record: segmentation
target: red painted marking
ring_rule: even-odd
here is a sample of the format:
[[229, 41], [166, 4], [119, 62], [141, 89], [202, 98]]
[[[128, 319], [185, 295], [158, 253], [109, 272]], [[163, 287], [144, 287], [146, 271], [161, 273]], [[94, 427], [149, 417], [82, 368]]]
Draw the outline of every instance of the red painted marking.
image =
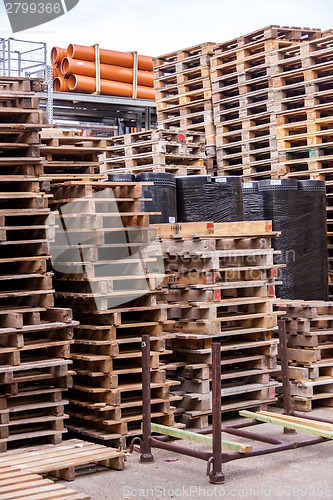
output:
[[271, 271], [271, 275], [273, 278], [277, 278], [278, 276], [278, 270], [277, 268], [273, 268]]

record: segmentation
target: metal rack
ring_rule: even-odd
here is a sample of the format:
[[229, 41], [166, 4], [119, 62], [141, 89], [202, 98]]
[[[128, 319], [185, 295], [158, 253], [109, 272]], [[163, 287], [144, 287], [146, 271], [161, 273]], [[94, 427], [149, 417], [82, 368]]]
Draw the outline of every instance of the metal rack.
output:
[[44, 78], [47, 84], [47, 90], [38, 94], [41, 104], [41, 108], [48, 113], [49, 123], [67, 127], [76, 127], [92, 129], [111, 135], [121, 135], [135, 130], [139, 132], [143, 129], [147, 130], [156, 127], [157, 122], [155, 101], [151, 100], [84, 94], [53, 92], [53, 79], [52, 66], [47, 64], [47, 45], [43, 42], [33, 42], [11, 38], [0, 38], [0, 75], [6, 76], [29, 77], [35, 77]]
[[[142, 337], [142, 391], [143, 409], [142, 438], [137, 437], [132, 440], [129, 452], [133, 452], [135, 443], [140, 446], [140, 463], [148, 464], [154, 462], [152, 448], [157, 448], [207, 461], [207, 474], [211, 484], [222, 484], [226, 482], [223, 470], [223, 464], [240, 459], [276, 453], [326, 442], [333, 439], [333, 435], [331, 431], [326, 432], [318, 428], [319, 423], [333, 425], [332, 420], [308, 416], [292, 411], [291, 403], [285, 320], [278, 320], [279, 332], [284, 411], [283, 415], [287, 416], [286, 420], [268, 419], [263, 418], [260, 414], [247, 411], [240, 411], [240, 416], [248, 416], [251, 420], [245, 420], [239, 423], [222, 425], [221, 408], [221, 344], [217, 342], [212, 342], [212, 427], [199, 430], [195, 433], [151, 423], [151, 382], [150, 359], [150, 337], [146, 333]], [[284, 427], [284, 434], [296, 434], [298, 430], [314, 435], [311, 439], [286, 440], [247, 429], [263, 422], [270, 422]], [[171, 437], [209, 445], [211, 450], [196, 449], [175, 444], [171, 442]], [[247, 444], [231, 441], [224, 439], [225, 434], [250, 440]], [[302, 421], [304, 425], [291, 423], [287, 418], [295, 417]], [[260, 443], [261, 447], [253, 448], [251, 443]], [[152, 431], [157, 432], [160, 436], [152, 435]], [[309, 422], [309, 427], [305, 426], [303, 422]], [[311, 426], [311, 422], [317, 423]]]
[[92, 128], [104, 130], [106, 131], [112, 129], [119, 135], [129, 132], [134, 128], [139, 132], [143, 129], [147, 130], [152, 128], [156, 128], [156, 103], [152, 100], [85, 94], [54, 92], [49, 88], [48, 92], [44, 92], [37, 94], [41, 101], [41, 108], [48, 112], [50, 122], [68, 126], [70, 124], [82, 128]]
[[10, 37], [11, 38], [0, 38], [0, 74], [4, 76], [31, 77], [30, 76], [46, 78], [47, 66], [47, 44], [43, 42], [38, 42], [21, 40]]

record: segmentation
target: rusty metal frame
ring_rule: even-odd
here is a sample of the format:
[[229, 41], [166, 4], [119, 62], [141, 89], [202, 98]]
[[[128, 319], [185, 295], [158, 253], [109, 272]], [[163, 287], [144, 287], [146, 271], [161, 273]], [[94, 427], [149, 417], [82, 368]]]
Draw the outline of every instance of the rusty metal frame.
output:
[[[152, 448], [158, 448], [207, 461], [207, 473], [211, 484], [222, 484], [226, 481], [222, 468], [224, 463], [239, 459], [270, 454], [303, 447], [330, 441], [322, 436], [309, 439], [289, 442], [247, 430], [247, 428], [263, 423], [252, 418], [236, 424], [222, 425], [221, 408], [221, 343], [212, 342], [212, 427], [198, 431], [199, 434], [212, 434], [213, 442], [212, 450], [208, 451], [191, 449], [169, 442], [173, 439], [166, 436], [151, 436], [151, 401], [150, 378], [150, 340], [149, 335], [143, 335], [142, 340], [143, 422], [143, 438], [135, 437], [130, 446], [130, 452], [133, 452], [134, 444], [139, 444], [141, 453], [140, 463], [149, 463], [153, 462]], [[292, 411], [288, 365], [285, 321], [280, 319], [278, 323], [279, 329], [280, 351], [284, 409], [284, 414], [301, 417], [310, 420], [315, 420], [332, 424], [332, 420], [311, 417]], [[270, 447], [256, 449], [248, 453], [230, 452], [223, 452], [221, 448], [222, 432], [232, 435], [247, 438], [255, 441], [273, 445]], [[290, 429], [284, 428], [284, 434], [291, 434]]]

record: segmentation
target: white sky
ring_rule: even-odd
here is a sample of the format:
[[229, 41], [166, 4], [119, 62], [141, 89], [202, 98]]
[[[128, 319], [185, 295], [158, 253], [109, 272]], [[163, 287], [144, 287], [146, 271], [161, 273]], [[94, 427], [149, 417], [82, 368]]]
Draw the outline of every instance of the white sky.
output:
[[325, 29], [333, 28], [333, 0], [178, 0], [81, 0], [75, 8], [64, 16], [35, 29], [20, 32], [13, 35], [10, 30], [10, 25], [3, 4], [0, 0], [0, 37], [13, 36], [20, 39], [47, 42], [49, 51], [55, 45], [67, 47], [69, 43], [88, 45], [99, 43], [102, 48], [124, 51], [136, 50], [141, 54], [155, 56], [207, 41], [220, 42], [239, 36], [271, 24], [290, 26], [303, 26]]

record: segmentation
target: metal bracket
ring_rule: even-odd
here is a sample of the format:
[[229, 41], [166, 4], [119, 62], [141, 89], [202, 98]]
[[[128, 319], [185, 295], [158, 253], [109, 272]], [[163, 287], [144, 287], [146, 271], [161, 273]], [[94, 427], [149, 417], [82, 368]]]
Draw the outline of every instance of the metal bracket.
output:
[[135, 99], [137, 98], [138, 77], [138, 52], [136, 51], [132, 52], [132, 53], [134, 57], [133, 64], [133, 89], [132, 98]]
[[139, 437], [135, 437], [131, 442], [129, 448], [129, 453], [133, 453], [135, 444], [139, 444], [140, 446], [140, 451], [142, 450], [143, 442], [141, 438]]
[[215, 458], [213, 457], [212, 457], [208, 460], [207, 465], [207, 474], [209, 477], [209, 482], [212, 484], [224, 484], [226, 481], [224, 474], [222, 472], [218, 472], [214, 471]]
[[99, 44], [94, 44], [93, 46], [95, 49], [95, 58], [96, 78], [96, 91], [92, 94], [96, 95], [100, 95], [101, 93], [101, 81], [100, 62], [100, 48]]
[[53, 70], [52, 66], [47, 66], [46, 69], [47, 92], [47, 108], [48, 118], [49, 124], [53, 124], [53, 118], [54, 120], [53, 111]]

